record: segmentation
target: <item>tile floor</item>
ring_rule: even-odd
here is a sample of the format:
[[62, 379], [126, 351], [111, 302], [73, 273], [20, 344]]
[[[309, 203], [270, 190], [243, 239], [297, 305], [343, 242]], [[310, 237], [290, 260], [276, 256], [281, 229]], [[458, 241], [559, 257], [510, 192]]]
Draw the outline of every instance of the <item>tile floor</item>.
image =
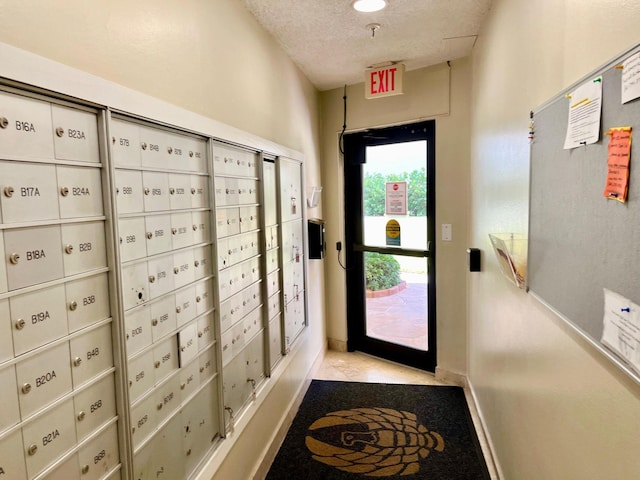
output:
[[[447, 385], [447, 383], [437, 380], [433, 374], [413, 368], [391, 362], [358, 352], [339, 352], [330, 350], [326, 352], [323, 362], [313, 376], [314, 379], [379, 383], [400, 383], [430, 385]], [[492, 480], [499, 480], [489, 447], [483, 432], [478, 414], [469, 391], [465, 389], [467, 401]]]

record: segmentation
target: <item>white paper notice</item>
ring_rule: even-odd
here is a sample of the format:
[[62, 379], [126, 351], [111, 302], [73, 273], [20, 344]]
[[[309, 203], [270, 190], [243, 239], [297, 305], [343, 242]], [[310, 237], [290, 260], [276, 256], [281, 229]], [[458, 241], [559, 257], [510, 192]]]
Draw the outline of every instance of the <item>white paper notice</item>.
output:
[[407, 182], [386, 182], [386, 215], [407, 215]]
[[598, 77], [585, 83], [579, 87], [569, 95], [569, 110], [567, 131], [564, 145], [564, 149], [570, 149], [584, 145], [596, 143], [599, 139], [601, 115], [602, 85], [602, 77]]
[[637, 53], [625, 60], [622, 65], [621, 86], [621, 103], [623, 104], [640, 97], [640, 53]]
[[601, 341], [615, 352], [625, 359], [634, 369], [640, 372], [640, 307], [617, 293], [604, 289], [604, 327]]

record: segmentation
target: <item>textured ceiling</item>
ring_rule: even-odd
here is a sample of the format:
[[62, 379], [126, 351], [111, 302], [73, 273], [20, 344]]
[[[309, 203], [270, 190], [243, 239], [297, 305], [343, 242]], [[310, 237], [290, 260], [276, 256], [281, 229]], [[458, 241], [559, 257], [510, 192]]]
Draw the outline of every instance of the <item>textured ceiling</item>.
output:
[[[245, 5], [263, 27], [273, 35], [285, 51], [319, 90], [326, 90], [363, 81], [365, 67], [390, 61], [403, 61], [407, 70], [429, 66], [462, 57], [470, 54], [483, 19], [490, 6], [490, 0], [387, 0], [387, 6], [383, 11], [372, 13], [360, 13], [351, 8], [352, 0], [244, 0]], [[382, 26], [371, 39], [371, 32], [365, 26], [371, 23], [378, 23]]]

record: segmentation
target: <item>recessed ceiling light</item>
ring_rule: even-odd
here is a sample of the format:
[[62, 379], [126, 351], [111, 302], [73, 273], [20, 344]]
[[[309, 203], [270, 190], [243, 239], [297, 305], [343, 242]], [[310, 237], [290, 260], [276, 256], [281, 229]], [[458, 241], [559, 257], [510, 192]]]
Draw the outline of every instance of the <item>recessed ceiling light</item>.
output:
[[365, 13], [375, 12], [381, 10], [386, 7], [386, 0], [355, 0], [352, 5], [354, 9], [360, 12], [367, 12]]

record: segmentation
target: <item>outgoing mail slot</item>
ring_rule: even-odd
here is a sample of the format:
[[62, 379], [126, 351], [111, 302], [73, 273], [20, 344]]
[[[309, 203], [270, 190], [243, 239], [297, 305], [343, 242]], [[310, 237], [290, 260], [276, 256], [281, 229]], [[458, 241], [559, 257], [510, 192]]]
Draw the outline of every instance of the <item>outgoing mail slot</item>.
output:
[[169, 190], [170, 206], [171, 210], [187, 209], [192, 207], [191, 178], [189, 175], [177, 174], [169, 174]]
[[16, 296], [10, 299], [11, 316], [10, 321], [12, 327], [14, 349], [17, 356], [64, 336], [68, 333], [64, 285], [58, 285], [50, 288]]
[[12, 290], [45, 282], [63, 277], [63, 272], [60, 229], [58, 225], [25, 229], [5, 230], [4, 234], [5, 248], [5, 257], [7, 264], [7, 274], [9, 290]]
[[107, 369], [111, 368], [113, 364], [111, 337], [111, 324], [106, 324], [98, 328], [90, 331], [70, 340], [70, 347], [72, 366], [73, 383], [76, 388], [81, 384]]
[[195, 274], [194, 257], [192, 249], [179, 252], [173, 254], [173, 269], [175, 285], [176, 289], [189, 284], [195, 280]]
[[168, 174], [157, 172], [150, 172], [146, 171], [142, 173], [143, 191], [144, 208], [146, 212], [162, 211], [170, 209], [169, 186]]
[[14, 162], [0, 162], [0, 203], [4, 223], [10, 223], [56, 219], [59, 215], [57, 197], [57, 190], [55, 166], [51, 165], [42, 165]]
[[169, 138], [169, 134], [161, 130], [141, 126], [139, 127], [140, 137], [141, 161], [143, 167], [155, 168], [159, 168], [163, 169], [170, 168], [170, 155], [167, 150], [170, 142]]
[[278, 317], [273, 318], [269, 324], [270, 350], [270, 366], [274, 366], [283, 356], [282, 351], [281, 324], [279, 315]]
[[214, 339], [213, 318], [213, 313], [200, 317], [197, 321], [197, 328], [198, 346], [198, 350], [201, 351], [212, 343]]
[[117, 119], [112, 119], [110, 123], [111, 143], [111, 147], [112, 157], [116, 166], [139, 167], [141, 166], [139, 126], [137, 124]]
[[155, 396], [151, 394], [131, 408], [131, 431], [134, 447], [135, 450], [145, 439], [155, 431], [157, 424], [157, 415], [156, 400]]
[[175, 294], [177, 318], [177, 326], [180, 327], [185, 324], [194, 319], [196, 315], [195, 298], [195, 286], [191, 286]]
[[154, 374], [154, 367], [153, 352], [150, 350], [133, 358], [129, 359], [127, 368], [129, 377], [128, 381], [129, 391], [129, 398], [131, 403], [135, 402], [140, 396], [153, 387], [155, 381]]
[[57, 181], [59, 196], [60, 218], [69, 218], [99, 216], [103, 215], [102, 194], [100, 171], [98, 168], [90, 168], [57, 166]]
[[48, 412], [41, 417], [23, 427], [23, 444], [28, 475], [31, 479], [76, 444], [76, 437], [74, 417], [73, 402], [69, 399]]
[[147, 250], [146, 245], [148, 241], [146, 238], [145, 218], [140, 217], [132, 218], [119, 219], [118, 224], [119, 235], [120, 257], [122, 262], [138, 259], [147, 256]]
[[154, 370], [154, 374], [155, 382], [157, 383], [171, 373], [179, 368], [178, 352], [177, 347], [177, 341], [175, 336], [171, 336], [157, 345], [153, 347]]
[[49, 103], [7, 93], [0, 92], [0, 117], [7, 120], [7, 128], [0, 129], [0, 155], [4, 158], [30, 158], [51, 159], [54, 155], [51, 121], [51, 107]]
[[115, 177], [117, 208], [119, 214], [141, 212], [143, 211], [143, 203], [142, 176], [141, 172], [115, 169]]
[[172, 247], [171, 220], [170, 215], [145, 216], [145, 223], [146, 233], [145, 233], [147, 249], [147, 253], [149, 256], [170, 251]]
[[2, 408], [0, 408], [0, 433], [20, 422], [19, 402], [18, 397], [19, 393], [17, 385], [16, 374], [14, 364], [0, 370], [0, 385], [2, 385]]
[[156, 342], [163, 337], [175, 330], [177, 325], [177, 319], [175, 295], [169, 295], [164, 297], [159, 301], [155, 302], [150, 306], [151, 326], [153, 342]]
[[110, 313], [108, 281], [107, 273], [98, 275], [69, 282], [65, 285], [66, 293], [66, 303], [69, 331], [73, 332], [90, 325], [98, 321], [109, 317]]
[[125, 335], [127, 356], [131, 356], [146, 347], [152, 344], [152, 339], [150, 312], [148, 308], [142, 307], [135, 310], [131, 310], [125, 313]]
[[192, 217], [193, 244], [198, 244], [202, 243], [209, 242], [211, 238], [210, 231], [210, 211], [196, 211], [191, 213]]
[[104, 221], [75, 224], [66, 224], [61, 226], [63, 247], [64, 273], [68, 276], [101, 268], [107, 266], [105, 240]]
[[99, 162], [97, 118], [95, 113], [92, 113], [56, 105], [52, 105], [52, 120], [53, 126], [52, 133], [54, 140], [54, 145], [56, 158], [62, 160], [69, 160], [89, 162]]
[[175, 213], [171, 214], [171, 223], [172, 245], [172, 249], [178, 249], [193, 245], [193, 236], [194, 232], [193, 229], [192, 216], [190, 212], [185, 212], [183, 213]]
[[205, 208], [209, 207], [209, 176], [200, 175], [202, 176], [192, 175], [191, 178], [191, 208]]
[[211, 246], [204, 246], [200, 247], [193, 248], [194, 262], [195, 280], [201, 279], [211, 275], [212, 271], [211, 250]]
[[[0, 321], [0, 363], [14, 358], [13, 344], [12, 339], [12, 325], [6, 321]], [[0, 319], [6, 319], [10, 318], [9, 299], [5, 299], [0, 301]]]
[[119, 464], [119, 458], [117, 428], [116, 424], [112, 424], [103, 432], [79, 450], [78, 457], [82, 474], [82, 480], [99, 480], [108, 472]]
[[122, 276], [124, 308], [126, 310], [144, 302], [148, 299], [148, 293], [149, 287], [148, 278], [147, 263], [144, 262], [126, 266], [122, 268]]
[[188, 398], [196, 391], [200, 384], [199, 365], [199, 361], [195, 361], [185, 366], [181, 367], [179, 375], [180, 386], [179, 384], [181, 400], [183, 402]]
[[246, 232], [256, 230], [259, 228], [259, 224], [258, 207], [254, 206], [250, 206], [246, 207], [242, 207], [239, 209], [240, 215], [240, 220], [241, 232]]
[[16, 364], [16, 375], [19, 392], [20, 409], [23, 419], [29, 416], [42, 407], [52, 402], [70, 391], [72, 387], [69, 347], [66, 342]]
[[8, 436], [0, 439], [0, 470], [7, 479], [26, 479], [27, 477], [23, 439], [21, 430], [17, 430]]
[[114, 417], [116, 413], [114, 382], [113, 374], [104, 378], [90, 387], [77, 394], [74, 398], [74, 406], [76, 429], [78, 441], [81, 441]]
[[213, 298], [211, 282], [209, 279], [205, 281], [200, 283], [195, 286], [196, 298], [196, 315], [201, 315], [206, 312], [213, 308]]
[[178, 332], [178, 350], [180, 366], [186, 365], [197, 356], [198, 351], [197, 330], [197, 326], [195, 323], [191, 323]]
[[157, 298], [173, 290], [175, 285], [174, 280], [173, 256], [170, 254], [163, 257], [150, 259], [148, 262], [148, 275], [150, 298]]

